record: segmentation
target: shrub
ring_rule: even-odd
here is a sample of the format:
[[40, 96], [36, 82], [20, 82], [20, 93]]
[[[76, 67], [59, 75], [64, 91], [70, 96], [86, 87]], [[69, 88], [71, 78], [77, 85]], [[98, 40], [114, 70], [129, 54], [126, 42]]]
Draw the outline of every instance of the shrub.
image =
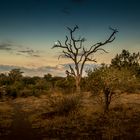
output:
[[56, 83], [56, 87], [58, 87], [61, 91], [62, 92], [65, 94], [72, 93], [74, 93], [76, 89], [75, 84], [74, 78], [69, 76], [70, 77], [68, 77], [64, 79], [58, 80]]
[[34, 95], [33, 94], [32, 90], [30, 89], [24, 88], [24, 89], [20, 91], [20, 96], [22, 97], [26, 97]]
[[6, 95], [10, 96], [8, 97], [16, 98], [17, 96], [17, 92], [18, 94], [16, 87], [12, 86], [8, 86], [6, 89]]
[[62, 95], [64, 96], [50, 97], [50, 98], [47, 109], [47, 113], [43, 114], [47, 117], [52, 117], [56, 115], [59, 116], [65, 116], [69, 115], [69, 113], [73, 112], [79, 109], [81, 101], [80, 98], [81, 97], [77, 95], [73, 95], [74, 94], [70, 95], [64, 95], [66, 96]]
[[107, 112], [109, 111], [109, 107], [111, 103], [112, 99], [113, 98], [118, 94], [117, 90], [119, 90], [123, 92], [127, 91], [126, 90], [130, 91], [131, 89], [131, 92], [134, 91], [134, 88], [133, 88], [137, 81], [135, 76], [133, 72], [124, 68], [123, 68], [120, 70], [113, 68], [115, 67], [110, 67], [106, 65], [101, 65], [103, 66], [99, 68], [94, 70], [95, 71], [90, 71], [88, 72], [88, 76], [87, 80], [89, 85], [89, 89], [93, 92], [92, 93], [99, 95], [102, 93], [104, 96], [104, 111]]
[[66, 114], [76, 110], [78, 107], [79, 109], [79, 105], [80, 101], [79, 103], [79, 97], [71, 96], [67, 96], [63, 98], [59, 101], [58, 100], [58, 104], [55, 108], [56, 110], [54, 111], [58, 112], [56, 113], [61, 115], [62, 114], [66, 115]]

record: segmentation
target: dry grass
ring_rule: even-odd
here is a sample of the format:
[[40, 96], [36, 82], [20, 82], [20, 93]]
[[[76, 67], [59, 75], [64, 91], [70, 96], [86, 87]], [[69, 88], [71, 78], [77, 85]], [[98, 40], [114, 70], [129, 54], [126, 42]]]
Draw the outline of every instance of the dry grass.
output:
[[10, 104], [9, 104], [6, 102], [0, 102], [0, 136], [3, 135], [7, 135], [10, 131], [10, 129], [12, 122], [13, 109]]
[[102, 108], [102, 104], [97, 101], [92, 95], [88, 93], [84, 93], [81, 95], [73, 95], [75, 94], [69, 95], [57, 94], [47, 95], [43, 95], [38, 98], [37, 97], [21, 98], [14, 100], [14, 103], [22, 105], [22, 110], [29, 114], [29, 120], [31, 123], [33, 128], [37, 129], [40, 134], [44, 136], [44, 139], [89, 139], [96, 140], [100, 139], [107, 140], [111, 140], [118, 139], [116, 140], [135, 139], [139, 139], [140, 137], [140, 94], [128, 94], [126, 93], [121, 95], [115, 100], [111, 103], [110, 110], [108, 114], [104, 114]]

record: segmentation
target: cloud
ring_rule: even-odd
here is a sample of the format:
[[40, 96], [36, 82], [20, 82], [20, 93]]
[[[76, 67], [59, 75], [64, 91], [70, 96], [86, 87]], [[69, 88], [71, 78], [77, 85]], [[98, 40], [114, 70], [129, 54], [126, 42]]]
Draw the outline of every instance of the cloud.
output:
[[65, 7], [60, 11], [63, 13], [67, 15], [70, 15], [71, 11], [70, 13], [71, 9], [69, 7]]
[[0, 51], [3, 50], [9, 52], [7, 53], [12, 53], [17, 55], [21, 55], [35, 57], [40, 57], [39, 52], [40, 54], [40, 51], [31, 49], [32, 48], [22, 45], [20, 45], [11, 41], [7, 41], [5, 42], [0, 42]]
[[[89, 64], [85, 64], [84, 67], [83, 71], [83, 75], [85, 75], [85, 71], [87, 71], [87, 70], [96, 68], [100, 66], [100, 64], [91, 63]], [[68, 64], [63, 64], [63, 69], [68, 70], [69, 70], [69, 65], [71, 65], [74, 69], [75, 67], [76, 66], [72, 63], [66, 63]], [[80, 65], [79, 65], [80, 67], [82, 66]]]
[[8, 42], [4, 42], [6, 43], [0, 43], [0, 50], [10, 51], [14, 48], [12, 48], [13, 44]]
[[30, 49], [28, 48], [24, 48], [24, 50], [20, 50], [18, 51], [18, 55], [30, 56], [35, 57], [40, 57], [39, 53], [41, 53], [37, 50]]
[[[69, 65], [71, 65], [74, 69], [75, 67], [76, 66], [72, 63], [69, 63], [65, 64], [60, 64], [53, 67], [51, 66], [41, 67], [37, 68], [37, 71], [39, 71], [43, 73], [49, 73], [55, 76], [66, 76], [66, 70], [69, 70]], [[86, 74], [86, 71], [90, 69], [94, 69], [100, 66], [100, 64], [85, 64], [83, 71], [83, 76], [87, 75]]]
[[65, 70], [62, 69], [62, 66], [53, 66], [55, 67], [49, 66], [44, 66], [36, 68], [23, 67], [19, 66], [7, 65], [0, 65], [0, 73], [7, 73], [13, 69], [20, 69], [23, 73], [24, 71], [23, 75], [26, 76], [32, 76], [30, 77], [34, 76], [38, 76], [43, 77], [44, 75], [49, 73], [53, 75], [54, 76], [66, 76], [65, 74]]
[[63, 7], [61, 11], [63, 14], [69, 15], [74, 12], [73, 11], [73, 10], [75, 7], [75, 5], [77, 9], [77, 5], [78, 6], [89, 3], [91, 1], [89, 0], [69, 0], [70, 3], [68, 3]]
[[[54, 76], [60, 76], [64, 77], [66, 76], [65, 71], [68, 70], [69, 70], [69, 65], [71, 65], [74, 69], [74, 64], [70, 63], [66, 64], [61, 64], [54, 66], [44, 66], [35, 68], [29, 67], [16, 66], [12, 65], [0, 65], [0, 73], [7, 73], [13, 69], [20, 69], [22, 71], [24, 76], [38, 76], [43, 77], [44, 75], [49, 73], [53, 75]], [[91, 69], [93, 69], [100, 66], [99, 64], [85, 64], [85, 66], [83, 72], [83, 76], [87, 75], [86, 74], [86, 72], [84, 71]]]

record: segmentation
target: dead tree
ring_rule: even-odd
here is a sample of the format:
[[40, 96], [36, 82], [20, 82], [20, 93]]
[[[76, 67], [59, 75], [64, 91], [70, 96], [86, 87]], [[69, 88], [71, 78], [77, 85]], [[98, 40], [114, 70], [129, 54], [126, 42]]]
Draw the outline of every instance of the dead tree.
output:
[[70, 75], [74, 76], [75, 79], [76, 89], [79, 94], [80, 90], [80, 84], [82, 76], [84, 66], [87, 61], [93, 62], [97, 62], [96, 61], [93, 57], [94, 54], [98, 51], [102, 51], [107, 53], [105, 49], [102, 48], [102, 46], [103, 46], [114, 41], [115, 39], [115, 35], [118, 31], [116, 29], [110, 28], [112, 31], [111, 35], [103, 42], [99, 42], [92, 45], [88, 48], [86, 48], [83, 46], [83, 42], [87, 41], [85, 40], [87, 39], [79, 37], [77, 40], [74, 36], [74, 32], [79, 28], [77, 25], [73, 28], [71, 28], [67, 27], [67, 28], [69, 31], [69, 36], [66, 36], [66, 39], [63, 45], [61, 42], [61, 41], [58, 40], [57, 44], [56, 44], [51, 48], [61, 48], [62, 50], [62, 54], [57, 58], [59, 59], [60, 57], [67, 58], [71, 59], [74, 63], [74, 67], [71, 66], [73, 65], [69, 65], [70, 71], [67, 70], [66, 73]]

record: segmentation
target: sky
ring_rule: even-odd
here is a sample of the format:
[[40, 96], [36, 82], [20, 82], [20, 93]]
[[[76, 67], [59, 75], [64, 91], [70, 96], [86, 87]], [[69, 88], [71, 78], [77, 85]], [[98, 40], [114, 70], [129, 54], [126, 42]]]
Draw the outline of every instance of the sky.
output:
[[86, 38], [85, 47], [89, 47], [97, 42], [106, 40], [111, 33], [109, 27], [117, 28], [119, 32], [116, 35], [115, 41], [108, 45], [103, 47], [110, 53], [105, 54], [99, 53], [95, 55], [98, 64], [103, 63], [109, 64], [111, 60], [117, 53], [121, 53], [122, 49], [130, 50], [128, 51], [133, 52], [138, 52], [140, 49], [140, 6], [140, 0], [0, 0], [0, 72], [4, 72], [8, 71], [13, 68], [20, 68], [24, 71], [26, 75], [37, 75], [41, 76], [45, 74], [50, 73], [53, 75], [64, 75], [67, 65], [65, 65], [72, 62], [66, 59], [57, 60], [61, 50], [51, 49], [54, 44], [57, 40], [65, 41], [65, 35], [69, 33], [66, 27], [73, 27], [78, 24], [79, 29], [75, 35], [80, 35]]

